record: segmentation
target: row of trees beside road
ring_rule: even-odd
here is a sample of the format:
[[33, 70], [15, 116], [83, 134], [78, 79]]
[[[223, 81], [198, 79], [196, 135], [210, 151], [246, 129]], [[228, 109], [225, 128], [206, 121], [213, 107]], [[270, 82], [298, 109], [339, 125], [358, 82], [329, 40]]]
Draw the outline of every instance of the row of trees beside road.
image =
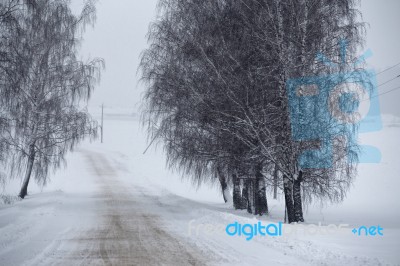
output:
[[[149, 48], [143, 52], [141, 64], [142, 76], [147, 85], [143, 115], [143, 122], [147, 124], [151, 138], [163, 141], [170, 166], [181, 170], [197, 184], [219, 180], [225, 201], [229, 199], [228, 187], [233, 189], [233, 203], [236, 209], [246, 209], [251, 213], [262, 215], [268, 213], [267, 192], [273, 192], [275, 198], [278, 190], [283, 191], [287, 212], [288, 223], [304, 221], [302, 207], [304, 203], [315, 199], [337, 201], [343, 199], [355, 175], [358, 150], [356, 144], [350, 146], [341, 138], [336, 137], [332, 168], [302, 168], [299, 163], [299, 157], [304, 151], [319, 148], [322, 140], [306, 141], [295, 141], [292, 136], [289, 100], [286, 86], [288, 79], [311, 76], [328, 75], [335, 72], [353, 71], [355, 50], [362, 45], [364, 24], [358, 22], [358, 13], [353, 0], [330, 1], [292, 0], [216, 0], [159, 0], [159, 17], [149, 28]], [[339, 66], [337, 70], [315, 57], [321, 53]], [[344, 39], [348, 42], [345, 56], [340, 42]], [[342, 135], [347, 136], [356, 127], [345, 129]]]

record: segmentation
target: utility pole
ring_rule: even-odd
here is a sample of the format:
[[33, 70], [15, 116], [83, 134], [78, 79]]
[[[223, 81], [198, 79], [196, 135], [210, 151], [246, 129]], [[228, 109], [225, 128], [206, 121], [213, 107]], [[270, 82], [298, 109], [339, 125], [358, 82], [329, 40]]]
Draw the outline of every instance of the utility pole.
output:
[[104, 109], [104, 104], [101, 105], [101, 111], [102, 109], [101, 114], [101, 143], [103, 143], [103, 117], [104, 111], [103, 113]]

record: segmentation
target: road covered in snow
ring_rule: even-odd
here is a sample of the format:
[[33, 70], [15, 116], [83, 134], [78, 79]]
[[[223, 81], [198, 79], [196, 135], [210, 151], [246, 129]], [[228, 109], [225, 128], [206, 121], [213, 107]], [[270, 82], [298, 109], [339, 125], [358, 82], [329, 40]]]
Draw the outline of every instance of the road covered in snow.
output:
[[[132, 115], [108, 115], [105, 122], [105, 144], [86, 142], [67, 157], [68, 167], [57, 172], [49, 185], [43, 189], [34, 185], [30, 186], [28, 198], [10, 205], [0, 205], [0, 265], [230, 265], [400, 265], [398, 250], [400, 245], [399, 214], [399, 199], [392, 187], [400, 182], [390, 175], [400, 169], [394, 163], [395, 157], [390, 155], [392, 145], [376, 144], [383, 149], [383, 166], [362, 166], [354, 190], [350, 191], [349, 198], [343, 204], [324, 208], [317, 205], [310, 206], [305, 213], [306, 223], [299, 227], [295, 225], [282, 225], [285, 233], [281, 236], [255, 236], [248, 242], [244, 236], [228, 236], [224, 227], [235, 222], [242, 224], [277, 223], [283, 220], [283, 198], [269, 199], [270, 217], [255, 217], [243, 211], [236, 211], [229, 205], [223, 203], [217, 187], [204, 186], [199, 189], [193, 188], [188, 180], [181, 180], [179, 174], [165, 169], [165, 159], [160, 149], [151, 148], [143, 155], [147, 145], [145, 135], [139, 128], [139, 121]], [[352, 228], [363, 226], [379, 225], [383, 227], [383, 236], [358, 236], [351, 232]], [[385, 133], [385, 138], [397, 139], [399, 128], [389, 128]], [[6, 186], [6, 192], [10, 194], [18, 192], [19, 180]], [[328, 231], [329, 225], [346, 224], [343, 228]], [[310, 224], [322, 225], [317, 233], [309, 229]], [[391, 207], [390, 211], [381, 206]], [[372, 193], [375, 199], [368, 198]], [[297, 233], [288, 233], [297, 229]]]
[[[146, 211], [145, 207], [149, 208], [158, 203], [147, 196], [146, 190], [140, 187], [128, 186], [117, 179], [118, 171], [107, 159], [104, 155], [91, 151], [82, 150], [78, 152], [83, 162], [92, 176], [96, 190], [90, 193], [81, 195], [67, 194], [60, 191], [38, 195], [19, 203], [15, 206], [2, 210], [1, 217], [14, 217], [12, 221], [4, 219], [1, 230], [2, 234], [1, 243], [2, 248], [0, 265], [48, 265], [59, 264], [82, 265], [155, 265], [165, 264], [172, 265], [204, 265], [208, 257], [192, 245], [183, 242], [164, 229], [158, 215]], [[15, 221], [15, 213], [18, 217]]]

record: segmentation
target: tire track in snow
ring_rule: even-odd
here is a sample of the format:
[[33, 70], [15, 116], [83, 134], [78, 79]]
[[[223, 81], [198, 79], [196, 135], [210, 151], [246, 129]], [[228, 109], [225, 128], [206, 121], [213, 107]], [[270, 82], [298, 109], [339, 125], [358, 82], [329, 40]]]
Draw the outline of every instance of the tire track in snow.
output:
[[[97, 264], [101, 260], [101, 264], [108, 265], [203, 265], [207, 263], [203, 260], [204, 254], [189, 244], [185, 243], [163, 230], [159, 225], [159, 217], [146, 212], [134, 198], [141, 195], [133, 195], [123, 184], [118, 181], [118, 172], [102, 154], [90, 152], [85, 152], [84, 154], [91, 169], [98, 179], [103, 206], [99, 208], [101, 220], [97, 228], [83, 234], [81, 240], [78, 240], [78, 246], [84, 245], [88, 255], [85, 261], [86, 264]], [[87, 242], [95, 242], [94, 245], [85, 244], [86, 239], [92, 239]], [[101, 255], [98, 259], [96, 255]], [[98, 239], [98, 245], [95, 244]]]

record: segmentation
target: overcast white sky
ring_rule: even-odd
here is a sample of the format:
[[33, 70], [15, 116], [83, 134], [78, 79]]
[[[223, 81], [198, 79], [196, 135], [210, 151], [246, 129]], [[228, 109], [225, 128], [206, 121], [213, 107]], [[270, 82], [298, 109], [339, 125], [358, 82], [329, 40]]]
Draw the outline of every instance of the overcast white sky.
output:
[[[84, 58], [92, 57], [103, 57], [106, 62], [106, 69], [103, 73], [101, 85], [96, 90], [90, 102], [91, 107], [98, 106], [102, 103], [111, 107], [116, 106], [136, 108], [144, 88], [138, 81], [137, 69], [141, 51], [147, 47], [146, 36], [149, 23], [155, 19], [157, 0], [99, 0], [98, 5], [97, 22], [94, 29], [89, 28], [85, 34], [82, 46], [82, 54]], [[369, 66], [373, 68], [378, 72], [385, 68], [400, 62], [400, 0], [362, 0], [360, 7], [364, 21], [369, 23], [366, 40], [366, 45], [365, 49], [370, 48], [373, 52], [373, 57], [367, 60]], [[400, 116], [400, 89], [380, 97], [382, 113], [396, 113]], [[400, 66], [378, 76], [378, 85], [391, 78], [400, 74]], [[378, 88], [381, 93], [400, 86], [400, 78]], [[72, 0], [74, 6], [79, 5], [83, 0]]]

